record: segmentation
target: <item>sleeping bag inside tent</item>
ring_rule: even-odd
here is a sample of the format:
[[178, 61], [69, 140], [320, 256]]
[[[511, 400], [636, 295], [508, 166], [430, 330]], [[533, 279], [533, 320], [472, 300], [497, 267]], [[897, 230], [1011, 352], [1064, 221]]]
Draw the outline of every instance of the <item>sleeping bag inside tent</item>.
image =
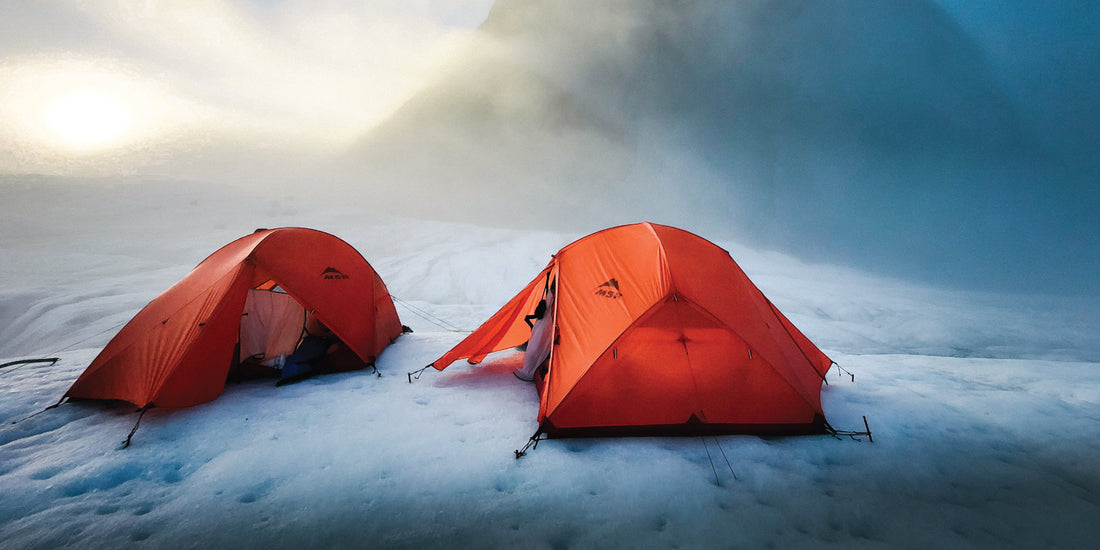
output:
[[[540, 399], [538, 417], [539, 431], [550, 436], [764, 433], [785, 434], [823, 433], [827, 428], [819, 394], [832, 361], [795, 327], [746, 276], [727, 251], [692, 233], [669, 226], [642, 223], [605, 229], [563, 247], [535, 279], [485, 323], [431, 365], [440, 371], [459, 358], [477, 364], [488, 354], [538, 340], [550, 345], [528, 345], [525, 354], [538, 354], [516, 376], [534, 378]], [[540, 324], [550, 335], [539, 335]]]
[[222, 392], [231, 369], [239, 372], [250, 365], [278, 374], [302, 375], [313, 369], [324, 372], [371, 366], [383, 349], [403, 331], [387, 287], [366, 260], [352, 247], [333, 235], [306, 228], [263, 229], [226, 245], [201, 262], [188, 275], [149, 303], [114, 337], [68, 390], [65, 397], [121, 400], [143, 407], [185, 407], [213, 400]]

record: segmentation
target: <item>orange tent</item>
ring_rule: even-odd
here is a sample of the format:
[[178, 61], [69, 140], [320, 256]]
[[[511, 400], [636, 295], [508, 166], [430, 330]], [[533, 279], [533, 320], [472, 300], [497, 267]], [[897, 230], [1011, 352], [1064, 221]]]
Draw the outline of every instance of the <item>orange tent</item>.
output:
[[224, 246], [203, 261], [186, 276], [143, 308], [108, 344], [66, 393], [66, 397], [123, 400], [139, 406], [185, 407], [213, 400], [222, 392], [235, 355], [246, 299], [251, 289], [281, 289], [319, 320], [366, 364], [372, 364], [381, 351], [403, 331], [387, 287], [366, 260], [351, 246], [331, 234], [304, 228], [281, 228], [258, 231]]
[[524, 318], [533, 312], [545, 295], [554, 295], [543, 322], [553, 322], [553, 337], [548, 360], [534, 374], [540, 396], [539, 431], [552, 436], [619, 434], [707, 433], [819, 433], [827, 430], [819, 392], [832, 361], [790, 323], [748, 278], [725, 250], [694, 234], [668, 226], [642, 223], [605, 229], [562, 248], [538, 276], [484, 324], [431, 365], [440, 370], [462, 357], [475, 365], [489, 353], [524, 344], [532, 333]]

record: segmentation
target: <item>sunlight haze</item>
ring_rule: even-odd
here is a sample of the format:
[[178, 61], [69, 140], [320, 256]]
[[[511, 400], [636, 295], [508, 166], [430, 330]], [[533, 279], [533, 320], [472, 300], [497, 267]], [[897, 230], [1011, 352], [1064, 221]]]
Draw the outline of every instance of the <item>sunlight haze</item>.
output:
[[[389, 114], [426, 82], [433, 70], [453, 56], [488, 10], [487, 1], [429, 3], [153, 1], [32, 3], [4, 2], [0, 7], [0, 127], [0, 172], [75, 175], [121, 173], [203, 173], [188, 157], [224, 156], [231, 148], [238, 164], [273, 149], [312, 155], [338, 151]], [[99, 163], [90, 157], [104, 155]]]

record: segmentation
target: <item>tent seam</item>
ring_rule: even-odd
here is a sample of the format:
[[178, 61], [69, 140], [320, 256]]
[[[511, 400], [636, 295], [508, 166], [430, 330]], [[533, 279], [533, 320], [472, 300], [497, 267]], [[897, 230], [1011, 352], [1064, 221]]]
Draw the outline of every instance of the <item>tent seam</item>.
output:
[[[746, 344], [751, 351], [753, 347], [743, 335], [716, 316], [709, 310], [688, 297], [682, 297], [685, 301], [710, 317], [719, 324], [724, 327]], [[757, 352], [765, 364], [806, 403], [812, 409], [814, 408], [813, 404], [806, 400], [805, 398], [791, 382], [776, 368], [772, 361], [768, 360], [762, 352], [757, 348]], [[794, 342], [797, 348], [797, 342]], [[805, 357], [804, 351], [803, 356]]]
[[[596, 355], [596, 361], [610, 350], [615, 344], [630, 328], [654, 315], [659, 306], [663, 306], [669, 294], [664, 294], [659, 300], [655, 300], [643, 314], [636, 318], [619, 333], [606, 348]], [[558, 402], [554, 409], [555, 411], [572, 393], [580, 381], [587, 377], [589, 371], [587, 369], [584, 374], [575, 381], [573, 385]], [[547, 418], [551, 413], [547, 412]]]

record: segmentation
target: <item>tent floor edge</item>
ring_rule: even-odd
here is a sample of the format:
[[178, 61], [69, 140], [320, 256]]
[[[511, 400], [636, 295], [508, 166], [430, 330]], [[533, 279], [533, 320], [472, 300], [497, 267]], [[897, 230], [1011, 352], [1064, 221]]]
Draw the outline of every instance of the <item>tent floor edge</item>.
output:
[[793, 436], [798, 435], [820, 435], [832, 433], [822, 417], [818, 416], [811, 423], [780, 423], [758, 424], [730, 423], [695, 423], [625, 426], [599, 426], [560, 428], [549, 422], [545, 423], [543, 429], [547, 438], [626, 437], [708, 436], [721, 435]]

